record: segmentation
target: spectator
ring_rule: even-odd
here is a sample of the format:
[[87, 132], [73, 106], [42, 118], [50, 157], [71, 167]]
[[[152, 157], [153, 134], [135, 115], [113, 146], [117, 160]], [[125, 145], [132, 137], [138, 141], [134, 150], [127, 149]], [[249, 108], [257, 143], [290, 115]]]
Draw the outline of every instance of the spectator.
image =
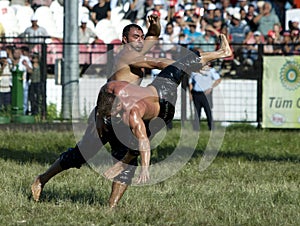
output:
[[246, 18], [246, 14], [247, 15], [245, 10], [242, 8], [242, 10], [241, 8], [239, 12], [241, 16], [241, 23], [246, 24], [247, 24]]
[[[219, 33], [220, 33], [223, 26], [223, 23], [222, 18], [218, 17], [215, 17], [213, 21], [213, 28]], [[220, 34], [215, 34], [218, 35]]]
[[243, 57], [244, 61], [243, 62], [244, 64], [249, 66], [253, 66], [256, 61], [257, 63], [258, 56], [258, 52], [259, 44], [263, 44], [262, 39], [262, 35], [260, 31], [255, 31], [253, 35], [254, 35], [255, 43], [250, 45], [247, 45], [244, 49], [243, 47], [242, 53], [243, 51]]
[[138, 8], [136, 8], [140, 5], [138, 0], [132, 0], [128, 1], [129, 3], [129, 7], [123, 18], [123, 19], [127, 19], [131, 21], [132, 22], [136, 21], [136, 17], [138, 12]]
[[299, 31], [299, 29], [292, 29], [290, 33], [291, 37], [291, 40], [294, 45], [294, 53], [297, 54], [298, 54], [298, 52], [300, 49]]
[[258, 24], [258, 30], [265, 36], [267, 36], [268, 31], [273, 29], [274, 24], [277, 23], [281, 24], [280, 23], [278, 16], [273, 12], [272, 11], [272, 6], [270, 2], [265, 2], [262, 7], [260, 12], [253, 20], [255, 24]]
[[31, 18], [31, 20], [32, 26], [29, 27], [25, 29], [25, 31], [21, 35], [22, 37], [26, 37], [26, 41], [30, 42], [31, 43], [42, 43], [45, 41], [45, 37], [48, 37], [49, 35], [45, 28], [38, 25], [38, 19], [36, 15], [34, 13]]
[[32, 73], [32, 65], [30, 59], [26, 56], [22, 55], [22, 53], [21, 48], [15, 48], [13, 51], [13, 57], [12, 61], [13, 65], [12, 71], [16, 71], [18, 66], [18, 70], [23, 71], [23, 108], [24, 114], [28, 114], [29, 113], [28, 102], [28, 95], [29, 85], [29, 81], [27, 77], [27, 73]]
[[289, 28], [290, 30], [295, 29], [300, 29], [299, 23], [299, 19], [297, 18], [293, 18], [290, 22], [289, 20], [290, 24]]
[[223, 0], [222, 2], [223, 18], [226, 20], [224, 21], [228, 21], [230, 20], [230, 16], [234, 14], [239, 12], [240, 8], [239, 7], [235, 7], [235, 5], [231, 4], [231, 1], [229, 0]]
[[268, 55], [272, 55], [274, 52], [274, 39], [275, 35], [274, 31], [270, 30], [268, 33], [266, 40], [266, 42], [263, 48], [264, 54]]
[[110, 2], [105, 0], [98, 0], [98, 2], [93, 8], [91, 14], [92, 21], [93, 21], [95, 25], [101, 20], [103, 19], [107, 19], [110, 20], [111, 14]]
[[193, 16], [195, 12], [195, 6], [190, 3], [186, 3], [188, 4], [185, 4], [184, 8], [185, 14], [184, 12], [185, 16], [185, 21], [191, 21], [193, 20]]
[[241, 9], [239, 10], [244, 9], [246, 13], [248, 12], [248, 8], [249, 8], [248, 4], [248, 0], [238, 0], [238, 7]]
[[41, 106], [41, 77], [40, 62], [38, 54], [34, 54], [32, 57], [32, 73], [30, 74], [30, 78], [29, 95], [29, 99], [31, 106], [31, 114], [34, 115], [38, 115], [39, 111], [39, 107]]
[[87, 8], [89, 11], [90, 13], [92, 10], [93, 6], [90, 5], [89, 0], [82, 0], [82, 6]]
[[[165, 31], [162, 37], [163, 43], [164, 43], [163, 47], [164, 51], [172, 51], [170, 52], [176, 51], [176, 45], [179, 41], [179, 39], [178, 34], [175, 34], [174, 31], [174, 27], [172, 23], [173, 22], [169, 22], [166, 26]], [[175, 45], [172, 45], [173, 44]]]
[[204, 35], [197, 37], [195, 43], [200, 44], [200, 48], [197, 50], [201, 53], [202, 52], [208, 52], [215, 51], [216, 47], [216, 39], [211, 35], [216, 33], [217, 37], [219, 33], [210, 25], [207, 25], [205, 29], [205, 31], [206, 31]]
[[[98, 4], [98, 0], [82, 0], [82, 5], [86, 7], [92, 11], [93, 7], [97, 4]], [[88, 2], [88, 6], [87, 4]]]
[[201, 33], [196, 31], [196, 24], [194, 23], [190, 23], [188, 26], [188, 28], [185, 28], [183, 32], [186, 36], [188, 43], [189, 43], [188, 48], [192, 49], [194, 48], [194, 44], [197, 39], [198, 38], [203, 35]]
[[147, 19], [146, 16], [148, 15], [149, 11], [153, 10], [154, 8], [153, 0], [145, 0], [143, 6], [139, 8], [137, 14], [136, 18], [139, 20], [140, 19], [144, 20], [145, 23]]
[[283, 43], [282, 50], [283, 54], [288, 55], [293, 55], [294, 49], [294, 44], [292, 43], [291, 36], [289, 31], [285, 31], [283, 34]]
[[251, 37], [252, 33], [248, 25], [246, 24], [241, 23], [241, 17], [240, 13], [236, 13], [232, 16], [232, 20], [230, 25], [228, 26], [229, 32], [232, 36], [232, 42], [235, 43], [246, 43], [250, 37]]
[[214, 11], [214, 18], [221, 18], [222, 22], [225, 22], [223, 18], [222, 10], [220, 8], [216, 8]]
[[91, 28], [87, 27], [88, 18], [87, 17], [83, 17], [81, 20], [81, 24], [79, 28], [79, 43], [86, 44], [94, 42], [94, 41], [97, 37], [97, 36], [93, 30]]
[[1, 50], [0, 53], [0, 110], [2, 111], [6, 111], [11, 104], [11, 94], [12, 80], [11, 67], [11, 63], [10, 59], [9, 59], [6, 51], [5, 50]]
[[199, 14], [195, 13], [192, 15], [190, 22], [191, 20], [191, 22], [196, 24], [196, 31], [199, 32], [200, 32], [201, 28], [200, 29], [201, 25], [201, 16]]
[[208, 24], [206, 20], [205, 20], [203, 16], [200, 20], [200, 31], [199, 32], [203, 35], [204, 35], [206, 31], [205, 30], [205, 29]]
[[190, 99], [194, 102], [195, 115], [194, 119], [193, 128], [195, 131], [199, 131], [200, 127], [199, 126], [199, 121], [201, 118], [201, 113], [203, 107], [207, 118], [208, 127], [210, 131], [214, 128], [213, 121], [213, 117], [211, 109], [213, 108], [213, 102], [212, 98], [213, 90], [219, 83], [220, 85], [221, 79], [219, 74], [212, 66], [207, 70], [201, 70], [196, 72], [192, 72], [189, 81]]
[[13, 50], [15, 47], [11, 45], [6, 45], [5, 50], [7, 54], [9, 62], [10, 60], [10, 63], [13, 58]]
[[264, 46], [264, 54], [281, 54], [282, 52], [281, 47], [279, 45], [275, 45], [275, 31], [271, 30], [268, 33], [266, 40], [267, 40], [265, 45]]
[[254, 19], [257, 15], [256, 11], [255, 10], [255, 6], [253, 4], [249, 4], [248, 9], [248, 11], [246, 15], [245, 20], [249, 26], [251, 31], [253, 32], [257, 30], [258, 27], [256, 23], [254, 23]]
[[29, 58], [30, 56], [30, 51], [29, 47], [24, 45], [25, 46], [21, 46], [21, 51], [23, 56], [25, 56]]
[[283, 41], [283, 36], [281, 34], [282, 28], [280, 24], [278, 23], [276, 23], [273, 25], [274, 37], [275, 35], [274, 39], [274, 43], [277, 44], [281, 44]]
[[174, 15], [172, 23], [173, 23], [173, 25], [174, 33], [179, 35], [183, 30], [185, 26], [184, 18], [182, 13], [180, 12], [176, 12]]
[[293, 43], [298, 44], [299, 44], [299, 29], [296, 29], [294, 28], [290, 30], [291, 40]]
[[211, 2], [208, 6], [207, 11], [205, 13], [204, 18], [206, 19], [207, 23], [212, 25], [213, 24], [214, 16], [214, 10], [216, 9], [216, 5], [212, 3]]

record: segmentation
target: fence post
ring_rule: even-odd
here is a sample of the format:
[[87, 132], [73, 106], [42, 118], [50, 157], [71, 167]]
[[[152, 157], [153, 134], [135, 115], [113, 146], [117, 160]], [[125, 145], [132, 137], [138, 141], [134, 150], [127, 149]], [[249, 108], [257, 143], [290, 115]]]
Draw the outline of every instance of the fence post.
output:
[[114, 54], [113, 50], [114, 48], [114, 44], [107, 44], [107, 61], [106, 70], [107, 78], [109, 78], [111, 76], [114, 59], [114, 55], [112, 54]]
[[41, 60], [41, 66], [42, 64], [41, 71], [41, 99], [42, 97], [41, 104], [41, 116], [44, 121], [46, 119], [47, 105], [47, 99], [46, 101], [47, 94], [46, 96], [47, 88], [47, 45], [44, 40], [43, 44], [42, 42]]
[[257, 87], [257, 124], [257, 128], [261, 128], [262, 116], [262, 92], [263, 86], [262, 88], [263, 70], [263, 46], [264, 46], [263, 44], [259, 44], [258, 49], [258, 61], [259, 63], [258, 65], [259, 69], [258, 67], [259, 74], [258, 72]]
[[24, 72], [19, 70], [19, 65], [16, 65], [16, 69], [12, 71], [12, 112], [13, 116], [19, 115], [23, 115], [23, 74]]

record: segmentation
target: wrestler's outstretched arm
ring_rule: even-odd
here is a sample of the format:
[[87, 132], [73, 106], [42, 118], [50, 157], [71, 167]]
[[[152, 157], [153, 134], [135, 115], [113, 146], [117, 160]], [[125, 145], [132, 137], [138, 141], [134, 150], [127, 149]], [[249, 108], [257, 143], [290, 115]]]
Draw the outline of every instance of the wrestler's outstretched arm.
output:
[[[123, 121], [129, 121], [129, 125], [131, 128], [133, 133], [139, 141], [139, 150], [141, 158], [141, 171], [139, 176], [136, 183], [145, 183], [150, 178], [149, 173], [149, 169], [151, 153], [150, 148], [150, 142], [147, 136], [146, 129], [145, 125], [142, 119], [145, 109], [141, 108], [132, 108], [129, 114], [123, 118]], [[127, 168], [128, 164], [132, 159], [136, 157], [128, 152], [123, 159], [115, 164], [106, 171], [105, 170], [104, 176], [109, 179], [112, 179], [118, 175]]]
[[137, 180], [137, 183], [143, 183], [147, 182], [150, 178], [149, 173], [149, 169], [151, 153], [150, 144], [149, 138], [147, 136], [146, 127], [142, 118], [144, 114], [146, 109], [142, 107], [138, 108], [134, 108], [130, 111], [129, 122], [131, 128], [133, 133], [137, 138], [139, 142], [139, 149], [141, 160], [141, 169], [140, 174]]
[[175, 62], [173, 59], [165, 58], [156, 58], [145, 56], [140, 56], [135, 58], [130, 62], [130, 66], [133, 67], [139, 68], [156, 69], [162, 70], [166, 67], [174, 63]]

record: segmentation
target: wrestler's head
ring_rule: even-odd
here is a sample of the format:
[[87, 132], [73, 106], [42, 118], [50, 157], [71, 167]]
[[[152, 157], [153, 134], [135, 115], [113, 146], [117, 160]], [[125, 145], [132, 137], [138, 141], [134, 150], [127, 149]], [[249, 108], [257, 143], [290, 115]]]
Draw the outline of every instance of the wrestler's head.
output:
[[121, 111], [122, 107], [122, 105], [118, 97], [114, 94], [110, 93], [106, 91], [106, 87], [103, 87], [99, 93], [97, 103], [97, 112], [103, 117], [109, 118], [115, 116]]
[[122, 43], [124, 44], [128, 44], [134, 49], [139, 52], [143, 49], [144, 43], [144, 34], [142, 29], [139, 25], [135, 24], [130, 24], [126, 26], [125, 26], [123, 30], [122, 37]]

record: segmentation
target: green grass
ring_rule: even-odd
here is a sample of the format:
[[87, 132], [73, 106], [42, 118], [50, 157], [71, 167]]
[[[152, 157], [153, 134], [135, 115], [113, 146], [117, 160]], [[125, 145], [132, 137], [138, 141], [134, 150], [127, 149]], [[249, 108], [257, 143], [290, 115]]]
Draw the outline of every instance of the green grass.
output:
[[[118, 208], [114, 211], [110, 211], [107, 206], [111, 186], [111, 182], [96, 173], [87, 166], [83, 166], [80, 170], [74, 169], [63, 172], [51, 180], [45, 187], [40, 202], [34, 202], [31, 197], [30, 186], [35, 176], [47, 169], [66, 148], [74, 145], [74, 138], [72, 132], [26, 132], [0, 131], [0, 200], [0, 225], [131, 225], [260, 225], [299, 225], [300, 219], [300, 135], [299, 130], [259, 130], [248, 128], [228, 128], [221, 149], [213, 163], [203, 172], [199, 172], [199, 163], [210, 134], [206, 131], [202, 132], [195, 152], [191, 160], [175, 175], [159, 184], [148, 186], [131, 186], [127, 191], [122, 199]], [[176, 141], [179, 129], [176, 125], [169, 133], [166, 140], [154, 151], [153, 161], [158, 161], [170, 153]]]

